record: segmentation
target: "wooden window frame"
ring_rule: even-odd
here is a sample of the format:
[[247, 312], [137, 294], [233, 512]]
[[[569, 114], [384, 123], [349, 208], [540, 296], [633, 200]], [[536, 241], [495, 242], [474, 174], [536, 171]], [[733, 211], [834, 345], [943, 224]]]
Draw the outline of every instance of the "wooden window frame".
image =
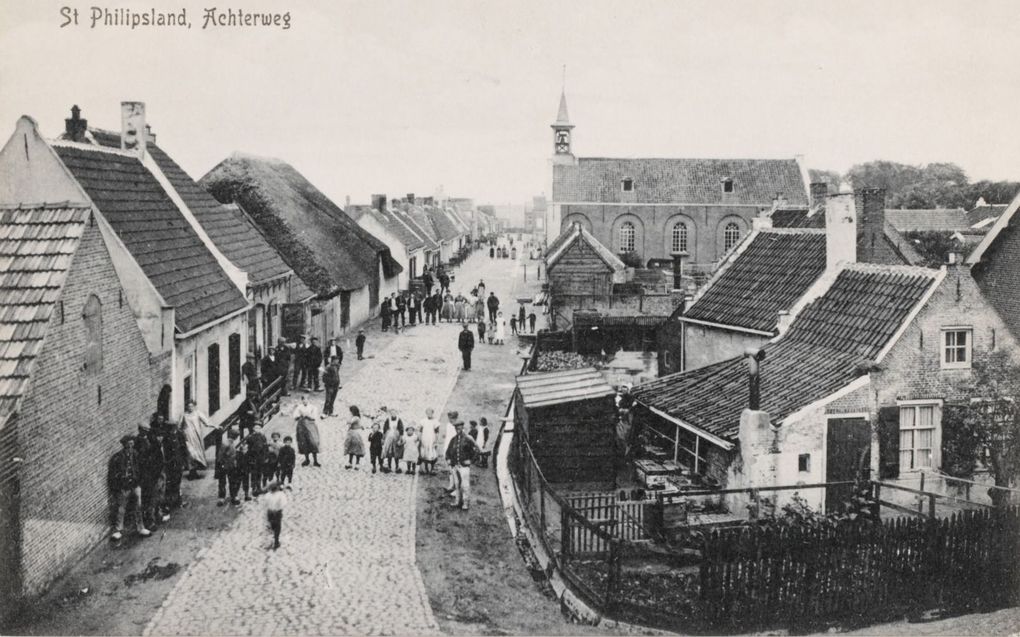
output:
[[[631, 221], [624, 221], [617, 230], [620, 253], [627, 253], [636, 251], [636, 227]], [[625, 239], [625, 230], [628, 231]]]
[[[940, 365], [942, 369], [970, 369], [972, 365], [974, 331], [972, 327], [966, 326], [952, 326], [941, 328], [939, 341], [940, 357]], [[966, 335], [966, 342], [962, 345], [956, 340], [961, 333]], [[965, 360], [958, 360], [961, 350]], [[953, 344], [949, 343], [952, 336]], [[950, 352], [955, 352], [951, 357]], [[956, 360], [948, 360], [952, 357]]]
[[[741, 230], [739, 224], [732, 221], [725, 223], [723, 230], [723, 250], [724, 254], [730, 252], [740, 241]], [[732, 244], [730, 241], [730, 230], [732, 229], [736, 230], [732, 238]]]
[[[899, 429], [900, 435], [898, 448], [899, 456], [899, 474], [916, 473], [926, 470], [932, 471], [940, 469], [941, 463], [942, 428], [941, 424], [943, 400], [922, 399], [898, 401], [896, 405], [900, 408], [899, 421]], [[920, 408], [932, 407], [932, 425], [923, 427], [918, 425], [920, 418]], [[918, 447], [916, 432], [932, 430], [930, 447]], [[917, 453], [919, 449], [929, 449], [931, 458], [930, 465], [922, 466], [917, 463]], [[904, 428], [904, 413], [908, 411], [913, 411], [913, 425]], [[908, 447], [903, 444], [903, 431], [915, 432], [912, 436], [912, 444]], [[910, 463], [904, 461], [904, 451], [911, 452]]]
[[[677, 221], [671, 229], [671, 234], [670, 243], [673, 253], [680, 252], [688, 252], [689, 229], [685, 221]], [[683, 230], [678, 233], [681, 228]]]

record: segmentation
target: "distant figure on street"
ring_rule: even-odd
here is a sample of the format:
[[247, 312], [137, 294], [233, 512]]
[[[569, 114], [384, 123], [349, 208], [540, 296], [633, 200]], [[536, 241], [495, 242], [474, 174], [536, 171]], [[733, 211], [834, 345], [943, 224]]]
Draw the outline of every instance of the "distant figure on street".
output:
[[338, 357], [334, 356], [330, 358], [329, 363], [323, 374], [323, 383], [325, 387], [325, 400], [321, 418], [334, 415], [334, 403], [340, 388], [340, 363]]
[[242, 367], [242, 376], [244, 377], [247, 389], [247, 392], [261, 394], [261, 384], [258, 375], [255, 363], [255, 355], [250, 353], [246, 355], [246, 360]]
[[288, 385], [291, 359], [292, 357], [291, 352], [286, 343], [283, 339], [279, 339], [277, 345], [275, 353], [278, 360], [278, 366], [279, 374], [283, 377], [282, 386], [282, 396], [286, 396], [289, 394], [288, 389]]
[[344, 452], [348, 457], [348, 461], [344, 469], [351, 469], [352, 465], [355, 470], [360, 470], [360, 459], [365, 455], [364, 440], [362, 433], [361, 416], [358, 406], [351, 405], [349, 409], [351, 416], [348, 425], [348, 431], [345, 440], [345, 447]]
[[342, 365], [343, 359], [343, 351], [339, 344], [339, 340], [337, 337], [333, 337], [325, 349], [323, 355], [323, 359], [328, 362], [334, 357], [336, 357], [338, 365]]
[[510, 322], [511, 334], [516, 335], [518, 334], [517, 327], [517, 318], [511, 314]]
[[266, 354], [260, 362], [262, 382], [266, 388], [273, 383], [279, 376], [279, 365], [274, 347], [269, 347]]
[[307, 373], [310, 380], [308, 381], [309, 389], [316, 392], [321, 391], [320, 384], [319, 371], [323, 363], [323, 352], [319, 345], [317, 337], [312, 337], [310, 345], [306, 352], [306, 362], [308, 370]]
[[493, 259], [495, 256], [495, 249], [494, 247], [490, 247], [489, 249], [489, 253], [490, 259]]
[[293, 368], [292, 387], [296, 390], [305, 388], [307, 384], [307, 369], [305, 361], [308, 344], [306, 335], [302, 335], [301, 339], [296, 345], [293, 356]]
[[445, 292], [449, 290], [450, 278], [448, 274], [444, 271], [442, 271], [439, 276], [439, 280], [441, 288], [441, 290]]
[[225, 506], [229, 493], [230, 503], [234, 505], [240, 505], [240, 501], [237, 497], [241, 486], [241, 480], [243, 469], [238, 453], [239, 433], [231, 428], [222, 439], [217, 449], [215, 474], [218, 484], [218, 499], [217, 506]]
[[495, 340], [497, 345], [503, 345], [505, 338], [506, 322], [502, 312], [497, 312], [495, 320]]
[[486, 327], [486, 323], [484, 319], [477, 321], [478, 343], [483, 345], [485, 342]]
[[426, 297], [431, 295], [434, 282], [432, 275], [427, 267], [422, 276], [422, 282], [425, 289], [425, 293]]
[[430, 475], [434, 474], [434, 470], [435, 464], [438, 458], [438, 438], [440, 427], [440, 423], [438, 419], [434, 418], [434, 411], [431, 407], [426, 410], [426, 417], [421, 423], [420, 446], [420, 460], [424, 471]]
[[281, 488], [280, 482], [273, 481], [268, 484], [268, 492], [263, 501], [266, 513], [268, 525], [272, 533], [273, 539], [271, 549], [276, 551], [280, 546], [280, 537], [282, 529], [282, 524], [283, 510], [286, 504], [287, 499]]
[[278, 458], [279, 470], [279, 477], [281, 485], [285, 482], [288, 486], [292, 483], [293, 473], [296, 463], [296, 455], [294, 447], [292, 445], [293, 439], [290, 435], [283, 437], [283, 444], [280, 449]]
[[490, 292], [489, 296], [486, 302], [489, 312], [489, 317], [490, 323], [494, 323], [496, 319], [496, 315], [499, 308], [500, 303], [494, 292]]
[[518, 315], [517, 318], [517, 322], [520, 328], [521, 332], [523, 332], [526, 318], [526, 314], [524, 305], [523, 303], [519, 305]]
[[364, 346], [366, 341], [366, 337], [363, 329], [359, 329], [358, 335], [355, 340], [356, 344], [357, 354], [357, 360], [363, 360]]
[[475, 344], [474, 337], [471, 332], [467, 323], [464, 323], [462, 330], [458, 338], [458, 348], [462, 354], [463, 370], [470, 371], [471, 367], [471, 355]]
[[478, 293], [479, 298], [485, 299], [486, 286], [484, 280], [480, 280], [477, 287]]
[[376, 473], [377, 467], [381, 470], [383, 469], [382, 460], [382, 456], [384, 437], [381, 431], [378, 423], [373, 423], [371, 432], [369, 435], [369, 445], [370, 457], [372, 468], [372, 474]]
[[416, 468], [420, 457], [420, 439], [416, 432], [414, 427], [409, 425], [406, 429], [404, 439], [402, 458], [405, 464], [406, 473], [413, 476], [416, 472]]
[[535, 333], [536, 320], [537, 320], [536, 314], [532, 311], [528, 316], [528, 318], [530, 333], [533, 334]]
[[384, 299], [380, 307], [380, 314], [382, 325], [382, 331], [385, 332], [389, 330], [391, 320], [390, 309], [390, 303], [389, 299]]

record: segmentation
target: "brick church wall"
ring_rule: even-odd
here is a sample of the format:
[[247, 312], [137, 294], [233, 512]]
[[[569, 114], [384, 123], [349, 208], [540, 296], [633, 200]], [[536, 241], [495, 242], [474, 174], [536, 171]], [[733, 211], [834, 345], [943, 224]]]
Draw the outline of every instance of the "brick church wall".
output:
[[[170, 353], [151, 359], [120, 285], [98, 227], [88, 225], [75, 255], [62, 294], [63, 312], [54, 311], [19, 417], [19, 440], [24, 460], [21, 466], [22, 571], [25, 595], [36, 595], [105, 536], [111, 526], [106, 466], [122, 435], [135, 432], [139, 423], [147, 422], [155, 407], [159, 388], [170, 380]], [[102, 305], [103, 366], [101, 371], [89, 376], [83, 369], [86, 329], [81, 315], [90, 294], [98, 295]]]

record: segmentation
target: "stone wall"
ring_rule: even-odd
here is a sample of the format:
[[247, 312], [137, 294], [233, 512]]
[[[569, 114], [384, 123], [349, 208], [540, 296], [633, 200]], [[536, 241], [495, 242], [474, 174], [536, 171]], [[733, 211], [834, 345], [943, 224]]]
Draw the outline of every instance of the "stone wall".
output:
[[711, 327], [693, 323], [683, 322], [683, 356], [684, 372], [742, 355], [750, 347], [760, 348], [769, 341], [769, 337]]

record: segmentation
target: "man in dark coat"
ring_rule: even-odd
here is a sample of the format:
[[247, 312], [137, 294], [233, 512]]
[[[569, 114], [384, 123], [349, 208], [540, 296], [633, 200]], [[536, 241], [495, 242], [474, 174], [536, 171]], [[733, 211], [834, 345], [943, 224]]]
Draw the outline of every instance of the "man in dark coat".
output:
[[169, 516], [163, 514], [166, 479], [165, 471], [166, 467], [165, 450], [163, 444], [164, 431], [162, 426], [156, 426], [151, 429], [145, 425], [140, 425], [137, 439], [139, 442], [138, 453], [141, 493], [141, 508], [144, 525], [150, 530], [155, 528], [159, 522], [169, 520]]
[[291, 356], [291, 352], [283, 339], [279, 339], [275, 352], [277, 360], [278, 374], [283, 377], [282, 388], [282, 396], [288, 396], [288, 390]]
[[307, 372], [309, 379], [308, 384], [309, 388], [316, 392], [321, 391], [319, 375], [319, 370], [323, 361], [323, 352], [318, 343], [318, 339], [314, 336], [306, 352], [306, 358]]
[[431, 295], [431, 291], [434, 284], [434, 281], [431, 273], [427, 267], [422, 276], [422, 280], [425, 290], [426, 296]]
[[500, 305], [499, 300], [496, 296], [494, 292], [490, 292], [490, 294], [486, 302], [489, 311], [489, 315], [490, 323], [495, 323], [497, 313]]
[[[406, 326], [406, 321], [407, 301], [404, 294], [396, 295], [397, 312], [400, 322], [400, 326], [402, 327]], [[396, 321], [394, 323], [396, 326]]]
[[334, 415], [334, 405], [340, 386], [340, 360], [335, 356], [330, 358], [329, 364], [325, 370], [323, 376], [323, 383], [325, 387], [325, 401], [321, 416], [321, 418]]
[[382, 322], [382, 331], [388, 331], [390, 326], [391, 318], [390, 302], [389, 299], [383, 299], [380, 308], [380, 314]]
[[280, 376], [279, 363], [277, 358], [276, 351], [273, 347], [269, 347], [267, 351], [267, 355], [262, 359], [260, 364], [262, 381], [267, 388], [271, 384]]
[[444, 270], [439, 276], [440, 288], [441, 286], [441, 292], [449, 291], [450, 277]]
[[261, 394], [261, 384], [256, 367], [254, 354], [250, 353], [246, 356], [246, 360], [242, 367], [242, 376], [244, 377], [247, 387], [247, 391]]
[[122, 449], [114, 454], [109, 463], [108, 484], [117, 501], [117, 515], [115, 525], [115, 530], [111, 537], [115, 540], [121, 540], [125, 516], [129, 500], [135, 504], [136, 526], [138, 534], [144, 537], [152, 534], [144, 525], [141, 507], [141, 478], [137, 453], [134, 448], [135, 438], [129, 434], [121, 438]]
[[342, 364], [343, 358], [343, 351], [340, 346], [338, 338], [334, 337], [324, 350], [323, 357], [326, 362], [331, 361], [333, 357], [337, 358], [337, 362], [338, 366]]
[[471, 356], [475, 342], [474, 337], [469, 328], [469, 325], [465, 322], [458, 339], [458, 347], [462, 355], [463, 367], [464, 371], [470, 371], [471, 367]]
[[416, 293], [412, 292], [408, 294], [407, 305], [407, 311], [410, 325], [415, 326], [417, 321], [420, 321], [421, 315], [420, 301], [419, 301]]
[[164, 450], [165, 472], [166, 477], [164, 499], [167, 510], [181, 507], [183, 503], [181, 492], [181, 486], [184, 470], [189, 466], [189, 457], [184, 432], [177, 424], [165, 421], [154, 413], [151, 420], [151, 427], [161, 427], [166, 432], [162, 442]]
[[301, 339], [296, 345], [293, 356], [293, 380], [292, 385], [295, 390], [299, 389], [303, 389], [307, 387], [307, 376], [306, 355], [308, 347], [307, 341], [307, 337], [303, 335]]

